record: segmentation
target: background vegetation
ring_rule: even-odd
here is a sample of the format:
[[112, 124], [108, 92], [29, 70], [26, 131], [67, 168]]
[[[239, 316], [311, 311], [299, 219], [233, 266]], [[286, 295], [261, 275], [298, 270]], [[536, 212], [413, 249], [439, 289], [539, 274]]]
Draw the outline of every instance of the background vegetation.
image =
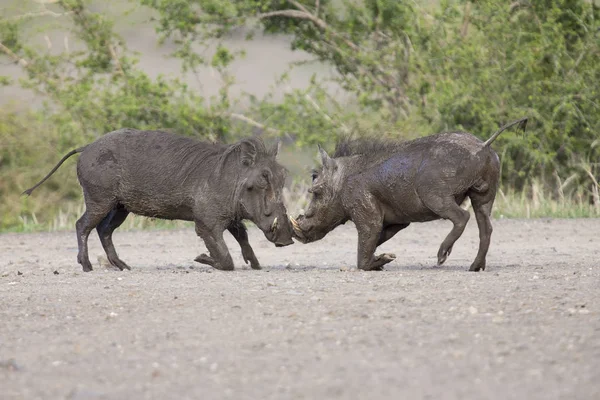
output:
[[[195, 137], [229, 141], [248, 134], [263, 134], [267, 139], [284, 138], [288, 154], [302, 154], [319, 142], [331, 148], [339, 134], [374, 135], [408, 139], [447, 130], [466, 130], [486, 139], [501, 124], [526, 115], [531, 118], [525, 136], [506, 131], [493, 145], [502, 158], [502, 189], [495, 208], [495, 216], [520, 217], [553, 216], [600, 216], [599, 177], [600, 133], [600, 6], [597, 1], [583, 0], [480, 1], [316, 0], [136, 0], [114, 2], [110, 10], [84, 0], [37, 0], [33, 9], [20, 2], [2, 9], [0, 24], [0, 62], [19, 65], [25, 75], [19, 80], [0, 76], [0, 86], [21, 85], [45, 100], [41, 108], [10, 107], [6, 101], [0, 115], [0, 230], [69, 227], [81, 210], [81, 194], [72, 164], [68, 164], [28, 199], [18, 195], [42, 177], [62, 154], [105, 133], [125, 126], [143, 129], [167, 129]], [[269, 89], [261, 96], [237, 90], [232, 65], [247, 56], [244, 46], [229, 46], [227, 39], [240, 34], [249, 42], [265, 35], [285, 35], [294, 51], [307, 55], [304, 61], [290, 64], [289, 70], [265, 84]], [[114, 26], [137, 21], [152, 22], [158, 43], [170, 42], [171, 56], [181, 61], [181, 76], [211, 74], [218, 83], [218, 90], [211, 95], [191, 89], [184, 79], [149, 74]], [[309, 62], [323, 66], [303, 88], [289, 88], [290, 72]], [[305, 200], [304, 176], [297, 176], [286, 194], [292, 211], [302, 207]], [[53, 48], [47, 32], [69, 29], [71, 42], [60, 50]], [[33, 39], [41, 35], [47, 39], [44, 47]], [[133, 218], [130, 227], [148, 225]]]

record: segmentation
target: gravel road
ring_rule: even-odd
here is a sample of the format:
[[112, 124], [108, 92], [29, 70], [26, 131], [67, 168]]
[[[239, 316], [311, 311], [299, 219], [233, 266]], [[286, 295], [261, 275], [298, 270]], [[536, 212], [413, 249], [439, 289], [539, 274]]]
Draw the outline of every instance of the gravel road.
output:
[[84, 274], [77, 262], [75, 232], [0, 235], [0, 399], [513, 399], [600, 399], [600, 220], [495, 220], [487, 271], [478, 274], [466, 271], [477, 251], [478, 235], [473, 218], [445, 266], [434, 267], [437, 248], [452, 226], [447, 220], [415, 225], [403, 231], [379, 249], [399, 256], [381, 272], [356, 271], [356, 231], [350, 223], [337, 229], [320, 242], [275, 249], [256, 228], [250, 229], [250, 240], [264, 269], [257, 272], [244, 265], [234, 239], [226, 235], [237, 269], [232, 272], [217, 271], [192, 261], [205, 247], [192, 230], [117, 232], [114, 241], [121, 257], [133, 267], [132, 271], [114, 271], [106, 266], [96, 234], [90, 236], [90, 256], [96, 271]]

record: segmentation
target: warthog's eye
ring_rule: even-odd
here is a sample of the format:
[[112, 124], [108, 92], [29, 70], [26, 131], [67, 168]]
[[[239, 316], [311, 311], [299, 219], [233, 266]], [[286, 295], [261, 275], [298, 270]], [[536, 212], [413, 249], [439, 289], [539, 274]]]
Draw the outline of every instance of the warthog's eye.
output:
[[312, 181], [314, 182], [318, 175], [315, 173], [313, 173], [312, 176]]
[[313, 194], [316, 197], [322, 193], [323, 189], [322, 185], [316, 185], [307, 190], [309, 191], [308, 192]]

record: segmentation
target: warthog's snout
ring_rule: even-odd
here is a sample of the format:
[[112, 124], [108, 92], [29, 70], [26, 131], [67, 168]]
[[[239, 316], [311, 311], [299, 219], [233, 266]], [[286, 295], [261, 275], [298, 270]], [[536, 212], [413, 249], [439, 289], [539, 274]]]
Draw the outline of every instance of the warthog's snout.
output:
[[283, 218], [275, 217], [270, 225], [270, 230], [264, 233], [267, 239], [274, 243], [276, 247], [282, 247], [290, 245], [294, 243], [293, 239], [293, 229], [288, 221], [288, 217], [284, 215]]

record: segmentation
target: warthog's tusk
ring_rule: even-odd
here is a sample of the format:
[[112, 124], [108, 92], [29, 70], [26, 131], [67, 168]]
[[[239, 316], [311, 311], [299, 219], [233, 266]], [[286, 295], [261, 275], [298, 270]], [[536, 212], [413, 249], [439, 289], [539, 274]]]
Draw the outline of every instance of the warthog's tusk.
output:
[[299, 224], [296, 219], [290, 216], [289, 215], [289, 219], [295, 232], [298, 234], [301, 234], [302, 232], [301, 228], [300, 228]]
[[271, 229], [272, 231], [276, 230], [278, 221], [277, 217], [275, 217], [272, 224]]
[[289, 215], [289, 219], [292, 225], [294, 237], [299, 240], [303, 243], [306, 243], [306, 238], [297, 220]]

